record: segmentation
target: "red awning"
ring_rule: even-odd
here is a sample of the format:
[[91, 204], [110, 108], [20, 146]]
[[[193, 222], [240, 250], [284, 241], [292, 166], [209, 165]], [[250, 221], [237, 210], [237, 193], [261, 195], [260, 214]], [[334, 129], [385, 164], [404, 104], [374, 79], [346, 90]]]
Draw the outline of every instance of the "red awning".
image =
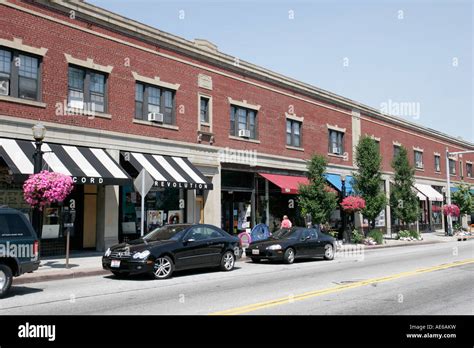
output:
[[297, 176], [292, 176], [272, 174], [260, 173], [260, 175], [279, 187], [281, 188], [282, 193], [287, 194], [298, 194], [298, 189], [300, 184], [308, 185], [309, 181], [307, 177]]

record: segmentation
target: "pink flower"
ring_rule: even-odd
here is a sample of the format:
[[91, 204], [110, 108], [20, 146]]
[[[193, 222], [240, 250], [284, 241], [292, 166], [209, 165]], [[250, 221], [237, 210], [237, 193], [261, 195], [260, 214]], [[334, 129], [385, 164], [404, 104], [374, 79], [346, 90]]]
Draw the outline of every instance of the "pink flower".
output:
[[449, 204], [451, 205], [444, 205], [443, 208], [443, 214], [447, 216], [452, 216], [456, 217], [460, 215], [460, 209], [457, 205], [453, 204]]
[[347, 212], [356, 212], [361, 210], [365, 208], [366, 207], [366, 203], [364, 199], [362, 197], [358, 196], [348, 196], [342, 200], [341, 205], [342, 209]]
[[24, 197], [25, 201], [33, 207], [38, 207], [41, 209], [45, 205], [57, 202], [62, 202], [71, 192], [73, 188], [73, 182], [71, 177], [58, 173], [50, 172], [45, 170], [37, 174], [30, 175], [28, 179], [25, 182], [23, 186]]

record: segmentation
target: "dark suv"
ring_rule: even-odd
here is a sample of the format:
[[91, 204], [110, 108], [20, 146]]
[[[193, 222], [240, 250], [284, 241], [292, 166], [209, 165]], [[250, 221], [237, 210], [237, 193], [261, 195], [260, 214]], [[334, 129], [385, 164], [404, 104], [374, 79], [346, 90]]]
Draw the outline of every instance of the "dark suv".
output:
[[8, 292], [11, 286], [13, 277], [19, 276], [25, 273], [32, 272], [38, 269], [39, 265], [39, 242], [35, 233], [30, 223], [23, 213], [17, 210], [1, 206], [0, 209], [0, 298], [5, 296]]

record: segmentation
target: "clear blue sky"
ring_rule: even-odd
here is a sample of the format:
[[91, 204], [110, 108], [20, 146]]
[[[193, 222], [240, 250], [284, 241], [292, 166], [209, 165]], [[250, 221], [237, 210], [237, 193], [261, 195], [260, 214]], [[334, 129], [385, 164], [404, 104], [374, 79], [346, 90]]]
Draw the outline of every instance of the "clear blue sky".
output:
[[91, 3], [162, 30], [187, 39], [202, 38], [215, 43], [220, 51], [343, 96], [379, 109], [386, 103], [418, 103], [420, 113], [403, 117], [409, 120], [474, 142], [473, 37], [474, 6], [471, 0], [377, 0], [316, 0], [312, 1], [268, 0], [223, 1], [213, 0], [176, 1], [146, 0], [90, 0]]

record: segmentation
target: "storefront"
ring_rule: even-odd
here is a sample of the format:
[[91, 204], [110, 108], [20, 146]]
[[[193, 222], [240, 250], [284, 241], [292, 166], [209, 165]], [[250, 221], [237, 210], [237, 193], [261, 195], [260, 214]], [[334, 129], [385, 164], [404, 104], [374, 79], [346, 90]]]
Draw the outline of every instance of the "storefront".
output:
[[419, 228], [421, 232], [435, 231], [435, 225], [439, 225], [441, 216], [439, 215], [440, 211], [440, 205], [443, 201], [443, 195], [436, 190], [430, 185], [415, 183], [414, 187], [416, 190], [419, 201], [420, 206], [419, 223]]
[[[70, 230], [71, 236], [71, 242], [70, 246], [72, 250], [95, 249], [103, 242], [103, 236], [100, 232], [98, 226], [104, 225], [103, 216], [99, 216], [104, 209], [114, 209], [106, 206], [104, 198], [105, 187], [115, 185], [128, 185], [132, 180], [115, 160], [104, 149], [48, 143], [42, 143], [43, 159], [42, 169], [64, 174], [72, 177], [74, 184], [74, 188], [70, 195], [60, 204], [54, 204], [44, 207], [42, 211], [42, 231], [41, 252], [43, 256], [64, 254], [66, 229], [63, 222], [73, 222], [73, 226]], [[2, 190], [0, 197], [0, 203], [22, 211], [30, 218], [31, 209], [23, 199], [23, 183], [33, 172], [33, 156], [35, 149], [34, 143], [28, 141], [4, 138], [0, 138], [0, 186]]]
[[[150, 174], [154, 181], [153, 186], [145, 197], [145, 211], [144, 234], [162, 225], [190, 222], [204, 223], [204, 216], [205, 192], [213, 189], [212, 182], [185, 157], [167, 156], [123, 151], [121, 154], [120, 163], [127, 173], [133, 178], [137, 177], [143, 168]], [[141, 197], [132, 184], [120, 187], [120, 224], [119, 241], [125, 241], [137, 238], [141, 235]], [[196, 206], [197, 218], [189, 214], [188, 205]], [[191, 196], [189, 190], [195, 191]]]

